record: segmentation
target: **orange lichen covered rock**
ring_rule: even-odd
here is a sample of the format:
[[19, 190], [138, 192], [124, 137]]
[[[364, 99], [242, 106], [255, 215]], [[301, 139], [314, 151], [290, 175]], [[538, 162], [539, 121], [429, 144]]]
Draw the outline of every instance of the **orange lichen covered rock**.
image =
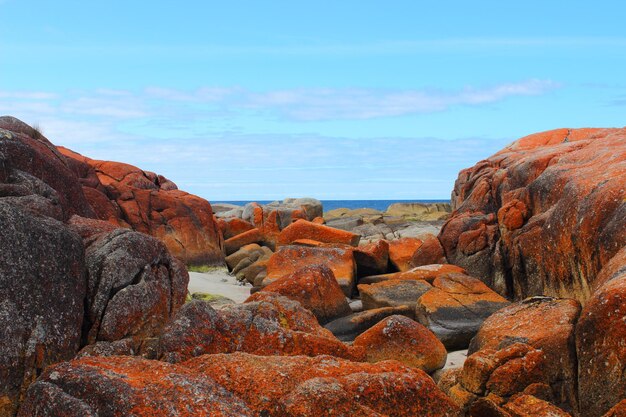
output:
[[435, 235], [429, 234], [423, 237], [422, 236], [423, 241], [422, 245], [415, 251], [411, 259], [411, 263], [412, 267], [435, 264], [446, 264], [447, 262], [441, 243]]
[[254, 225], [246, 221], [236, 217], [232, 217], [230, 218], [223, 218], [217, 219], [217, 225], [222, 233], [223, 239], [229, 239], [240, 234], [255, 228]]
[[298, 302], [313, 313], [322, 325], [334, 319], [352, 313], [347, 300], [331, 270], [326, 265], [310, 265], [302, 268], [285, 277], [278, 279], [251, 296], [246, 302], [258, 300], [264, 292], [271, 292], [279, 294]]
[[359, 284], [358, 289], [363, 305], [363, 309], [367, 310], [384, 307], [396, 307], [402, 305], [415, 309], [417, 301], [423, 294], [433, 287], [424, 280], [389, 280], [371, 284]]
[[452, 196], [453, 214], [438, 235], [449, 262], [462, 266], [501, 294], [517, 300], [536, 295], [545, 295], [574, 298], [583, 302], [591, 296], [596, 278], [602, 269], [626, 244], [626, 129], [560, 129], [536, 134], [520, 139], [494, 155], [459, 173]]
[[433, 281], [432, 288], [425, 292], [416, 302], [416, 319], [435, 333], [448, 349], [453, 350], [463, 349], [467, 347], [471, 339], [476, 333], [485, 319], [498, 310], [508, 305], [508, 301], [490, 289], [478, 279], [460, 273], [453, 273], [440, 276]]
[[281, 245], [287, 245], [298, 239], [308, 239], [326, 243], [330, 243], [345, 244], [353, 246], [357, 246], [360, 239], [360, 235], [305, 220], [299, 220], [286, 227], [281, 231], [278, 237], [278, 243]]
[[356, 274], [356, 266], [351, 251], [338, 248], [316, 247], [310, 247], [295, 245], [287, 245], [279, 248], [271, 257], [267, 266], [267, 276], [263, 281], [263, 286], [268, 285], [277, 280], [291, 274], [305, 266], [310, 265], [325, 265], [330, 268], [345, 295], [350, 296], [355, 288]]
[[350, 347], [337, 340], [330, 332], [319, 325], [315, 316], [296, 302], [273, 293], [264, 293], [257, 301], [230, 306], [218, 311], [214, 310], [209, 304], [201, 301], [193, 301], [185, 305], [176, 317], [165, 329], [159, 340], [159, 355], [169, 362], [178, 362], [207, 353], [227, 353], [239, 351], [263, 355], [315, 355], [326, 354], [356, 360], [362, 359], [362, 350]]
[[113, 416], [117, 417], [130, 416], [157, 416], [164, 415], [228, 417], [257, 415], [242, 400], [209, 377], [193, 368], [156, 361], [126, 356], [112, 357], [88, 357], [68, 362], [61, 363], [50, 368], [30, 387], [19, 413], [20, 417], [36, 416]]
[[576, 388], [577, 363], [574, 338], [574, 327], [580, 312], [580, 306], [577, 301], [566, 299], [555, 299], [547, 297], [535, 297], [511, 305], [500, 310], [487, 319], [471, 343], [469, 350], [469, 354], [486, 349], [497, 350], [513, 342], [521, 342], [540, 350], [546, 356], [541, 370], [547, 379], [545, 382], [553, 386], [555, 394], [555, 404], [565, 409], [577, 409]]
[[[83, 181], [83, 186], [95, 190], [85, 193], [89, 203], [96, 207], [96, 212], [101, 220], [109, 221], [117, 225], [130, 227], [137, 231], [148, 234], [164, 242], [170, 252], [188, 265], [223, 265], [224, 257], [222, 249], [223, 241], [212, 212], [211, 205], [204, 199], [177, 189], [173, 182], [162, 176], [124, 163], [93, 160], [64, 148], [57, 148], [71, 162], [75, 172]], [[105, 206], [103, 196], [109, 200], [109, 204]]]
[[502, 407], [509, 413], [511, 417], [571, 417], [571, 415], [563, 410], [548, 402], [530, 395], [518, 395]]
[[261, 232], [258, 228], [256, 228], [243, 232], [224, 241], [224, 246], [226, 254], [230, 255], [237, 251], [242, 247], [250, 244], [262, 242], [264, 238], [263, 234]]
[[622, 400], [617, 404], [613, 407], [604, 415], [601, 417], [626, 417], [626, 399]]
[[592, 417], [598, 417], [605, 413], [615, 404], [626, 397], [626, 350], [623, 345], [626, 338], [626, 270], [623, 266], [621, 271], [615, 271], [607, 282], [595, 292], [593, 296], [584, 307], [576, 326], [576, 346], [578, 357], [578, 381], [580, 405], [581, 409], [587, 410], [588, 415]]
[[374, 363], [386, 360], [397, 360], [408, 366], [419, 368], [426, 372], [431, 373], [445, 365], [447, 354], [446, 349], [433, 333], [418, 323], [404, 316], [393, 315], [384, 319], [357, 337], [352, 345], [363, 347], [365, 351], [365, 357], [368, 362]]
[[465, 273], [464, 268], [449, 264], [434, 264], [430, 265], [425, 265], [413, 268], [407, 271], [378, 275], [373, 275], [359, 279], [359, 283], [365, 284], [369, 284], [391, 280], [424, 280], [431, 283], [438, 277], [453, 273]]
[[410, 270], [412, 267], [411, 260], [414, 254], [421, 246], [423, 242], [420, 239], [408, 237], [389, 241], [389, 258], [390, 262], [398, 271], [403, 272]]
[[374, 364], [352, 362], [326, 356], [310, 357], [260, 357], [236, 352], [236, 354], [203, 356], [184, 363], [183, 365], [213, 379], [227, 390], [238, 396], [256, 413], [272, 417], [294, 416], [340, 416], [349, 411], [358, 416], [408, 416], [457, 417], [459, 410], [436, 386], [427, 374], [418, 369], [408, 367], [394, 361], [387, 361]]
[[373, 326], [385, 318], [394, 315], [403, 315], [413, 319], [415, 311], [408, 306], [402, 305], [397, 307], [386, 307], [362, 311], [337, 319], [325, 325], [325, 328], [331, 331], [335, 336], [344, 341], [352, 341], [357, 336]]
[[184, 265], [170, 254], [163, 243], [152, 237], [124, 228], [107, 228], [102, 221], [82, 218], [75, 216], [71, 220], [71, 228], [79, 232], [86, 247], [85, 255], [87, 286], [87, 293], [85, 297], [83, 326], [84, 338], [87, 343], [94, 343], [99, 340], [113, 341], [132, 336], [149, 337], [156, 335], [185, 302], [189, 277]]
[[357, 265], [357, 272], [360, 277], [377, 274], [386, 273], [389, 260], [389, 243], [384, 240], [379, 240], [379, 241], [356, 247], [353, 251], [354, 258]]

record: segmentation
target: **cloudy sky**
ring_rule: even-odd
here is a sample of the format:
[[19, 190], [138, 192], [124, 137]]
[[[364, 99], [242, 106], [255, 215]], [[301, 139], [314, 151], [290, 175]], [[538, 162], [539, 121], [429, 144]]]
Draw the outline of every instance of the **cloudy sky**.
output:
[[58, 1], [0, 0], [0, 112], [39, 126], [54, 144], [64, 145], [93, 158], [123, 161], [166, 175], [182, 188], [214, 201], [282, 198], [289, 196], [312, 196], [324, 199], [448, 199], [458, 171], [483, 159], [518, 137], [558, 127], [626, 126], [626, 3], [619, 1], [521, 1], [448, 1], [444, 2], [347, 0], [299, 2], [282, 0], [252, 1]]

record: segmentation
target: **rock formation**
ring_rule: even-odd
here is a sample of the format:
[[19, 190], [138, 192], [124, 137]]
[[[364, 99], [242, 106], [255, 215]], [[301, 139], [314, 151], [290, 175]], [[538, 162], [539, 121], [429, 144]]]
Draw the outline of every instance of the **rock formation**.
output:
[[448, 261], [463, 267], [503, 295], [518, 299], [534, 295], [549, 295], [575, 298], [583, 302], [591, 296], [594, 283], [601, 270], [626, 243], [626, 129], [559, 129], [528, 136], [517, 141], [473, 167], [460, 172], [452, 194], [453, 215], [443, 227], [439, 236]]
[[211, 206], [206, 200], [179, 190], [173, 182], [161, 176], [124, 163], [93, 160], [59, 146], [59, 151], [65, 155], [82, 183], [84, 194], [95, 209], [98, 218], [150, 235], [164, 242], [172, 254], [191, 266], [206, 266], [223, 265], [224, 261], [222, 238], [213, 217]]

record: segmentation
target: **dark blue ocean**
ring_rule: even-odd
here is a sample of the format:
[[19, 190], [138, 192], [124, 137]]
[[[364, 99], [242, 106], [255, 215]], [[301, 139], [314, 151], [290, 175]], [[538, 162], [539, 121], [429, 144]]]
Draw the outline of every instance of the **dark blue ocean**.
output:
[[[400, 202], [403, 203], [415, 202], [422, 203], [449, 203], [451, 200], [321, 200], [325, 212], [338, 208], [347, 208], [351, 209], [364, 208], [372, 208], [381, 211], [385, 211], [389, 205]], [[211, 203], [225, 203], [243, 206], [252, 201], [211, 201]], [[262, 204], [273, 202], [269, 200], [256, 200], [257, 203]]]

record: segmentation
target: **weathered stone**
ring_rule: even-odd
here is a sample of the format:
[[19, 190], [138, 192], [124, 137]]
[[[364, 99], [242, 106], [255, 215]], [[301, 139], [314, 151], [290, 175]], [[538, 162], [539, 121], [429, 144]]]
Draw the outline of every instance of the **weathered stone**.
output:
[[420, 368], [427, 373], [431, 373], [445, 365], [447, 356], [446, 349], [433, 333], [418, 323], [404, 316], [393, 315], [384, 319], [357, 337], [352, 345], [363, 347], [365, 351], [365, 357], [368, 362], [374, 363], [386, 360], [397, 360], [408, 366]]
[[449, 216], [452, 210], [449, 203], [415, 203], [394, 203], [388, 207], [385, 213], [388, 215], [401, 217], [412, 220], [429, 221], [445, 219]]
[[400, 272], [370, 276], [359, 279], [359, 284], [369, 284], [391, 280], [424, 280], [430, 283], [432, 283], [437, 277], [446, 275], [450, 273], [465, 273], [464, 269], [455, 265], [445, 264], [435, 264], [416, 267], [404, 272]]
[[353, 246], [357, 246], [361, 236], [342, 230], [336, 229], [323, 225], [304, 220], [298, 220], [285, 228], [281, 231], [278, 237], [278, 243], [281, 245], [287, 245], [298, 239], [309, 239], [324, 243], [330, 243], [345, 244]]
[[83, 301], [85, 297], [84, 250], [80, 237], [66, 228], [63, 224], [53, 219], [33, 215], [28, 211], [8, 203], [0, 197], [0, 324], [0, 408], [0, 416], [14, 415], [27, 387], [34, 381], [42, 370], [54, 363], [69, 359], [74, 356], [80, 347], [83, 316]]
[[100, 233], [98, 228], [92, 229], [95, 234], [93, 239], [87, 234], [83, 225], [84, 241], [88, 245], [85, 255], [88, 276], [84, 324], [86, 343], [93, 343], [99, 340], [112, 341], [131, 336], [149, 337], [157, 334], [165, 324], [178, 310], [184, 304], [189, 276], [183, 264], [170, 255], [164, 244], [152, 237], [127, 229], [120, 228], [106, 233]]
[[385, 307], [395, 307], [404, 305], [410, 308], [415, 309], [417, 301], [422, 295], [433, 287], [424, 280], [389, 280], [373, 284], [361, 284], [357, 286], [363, 303], [363, 308], [367, 310]]
[[230, 255], [238, 251], [241, 247], [255, 243], [259, 243], [263, 241], [263, 235], [258, 228], [252, 229], [232, 237], [224, 241], [224, 246], [226, 254]]
[[191, 367], [125, 356], [117, 357], [87, 357], [59, 364], [47, 370], [36, 383], [30, 387], [23, 405], [20, 410], [19, 417], [38, 416], [69, 416], [73, 417], [92, 416], [144, 416], [173, 415], [231, 417], [256, 415], [240, 398], [227, 390], [213, 379]]
[[426, 292], [417, 300], [416, 309], [416, 319], [435, 333], [449, 350], [465, 349], [482, 324], [485, 319], [498, 310], [508, 305], [508, 301], [490, 289], [478, 279], [462, 274], [454, 273], [437, 277], [433, 282], [433, 287]]
[[267, 266], [267, 276], [263, 281], [263, 286], [269, 285], [272, 282], [291, 274], [305, 266], [322, 264], [328, 266], [331, 270], [345, 295], [349, 297], [355, 289], [356, 277], [356, 266], [351, 251], [338, 248], [310, 247], [291, 245], [279, 247], [279, 250], [271, 256]]
[[435, 235], [429, 234], [422, 237], [423, 241], [422, 245], [415, 251], [411, 259], [411, 265], [414, 267], [425, 265], [438, 264], [445, 264], [447, 261], [443, 248], [439, 240]]
[[585, 410], [589, 417], [598, 417], [605, 413], [618, 402], [626, 397], [626, 350], [623, 345], [626, 338], [626, 271], [616, 270], [606, 283], [598, 289], [584, 307], [576, 326], [576, 345], [578, 364], [578, 385], [581, 410]]
[[489, 158], [459, 173], [452, 196], [453, 215], [442, 229], [439, 237], [449, 262], [462, 266], [501, 294], [516, 300], [535, 295], [575, 298], [582, 302], [592, 295], [591, 289], [600, 271], [626, 243], [626, 172], [623, 167], [626, 160], [626, 129], [560, 129], [536, 134], [520, 139]]
[[339, 339], [345, 341], [350, 341], [385, 318], [394, 315], [403, 315], [413, 319], [414, 310], [407, 306], [400, 306], [398, 307], [388, 307], [364, 311], [352, 314], [335, 320], [325, 325], [325, 328], [331, 331]]
[[577, 301], [566, 299], [555, 299], [548, 297], [534, 297], [511, 305], [500, 310], [488, 318], [470, 344], [469, 354], [485, 349], [499, 350], [514, 343], [524, 343], [542, 351], [545, 356], [542, 372], [547, 378], [545, 382], [552, 386], [555, 396], [555, 404], [566, 410], [576, 410], [578, 406], [576, 396], [576, 366], [577, 362], [574, 338], [574, 327], [580, 312], [580, 306]]
[[256, 301], [232, 306], [216, 311], [206, 303], [195, 301], [186, 304], [175, 318], [162, 333], [159, 342], [160, 357], [171, 362], [180, 362], [190, 358], [209, 353], [229, 353], [238, 351], [264, 355], [308, 355], [313, 356], [325, 354], [356, 360], [361, 360], [363, 354], [362, 350], [350, 347], [340, 342], [327, 330], [321, 327], [312, 313], [302, 307], [299, 303], [273, 293], [263, 293]]
[[412, 267], [411, 260], [415, 252], [422, 244], [422, 240], [414, 238], [403, 238], [400, 239], [389, 241], [389, 258], [390, 262], [398, 271], [403, 272], [410, 270]]
[[332, 271], [325, 265], [310, 265], [297, 270], [291, 274], [273, 282], [249, 298], [246, 302], [257, 300], [265, 292], [274, 292], [298, 302], [313, 313], [322, 325], [336, 318], [348, 315], [351, 311], [345, 296], [335, 278]]
[[[422, 370], [407, 367], [397, 362], [387, 361], [374, 364], [352, 362], [326, 356], [310, 357], [260, 357], [236, 352], [236, 354], [203, 356], [187, 362], [183, 365], [213, 379], [218, 383], [244, 400], [246, 404], [258, 414], [272, 417], [319, 416], [331, 416], [348, 415], [376, 417], [385, 416], [413, 416], [452, 417], [458, 415], [458, 409], [435, 385], [431, 379]], [[357, 414], [344, 414], [349, 411]]]
[[380, 241], [356, 247], [353, 251], [353, 255], [356, 263], [358, 276], [361, 277], [377, 274], [386, 273], [389, 261], [389, 246], [388, 242], [384, 240], [380, 240]]

